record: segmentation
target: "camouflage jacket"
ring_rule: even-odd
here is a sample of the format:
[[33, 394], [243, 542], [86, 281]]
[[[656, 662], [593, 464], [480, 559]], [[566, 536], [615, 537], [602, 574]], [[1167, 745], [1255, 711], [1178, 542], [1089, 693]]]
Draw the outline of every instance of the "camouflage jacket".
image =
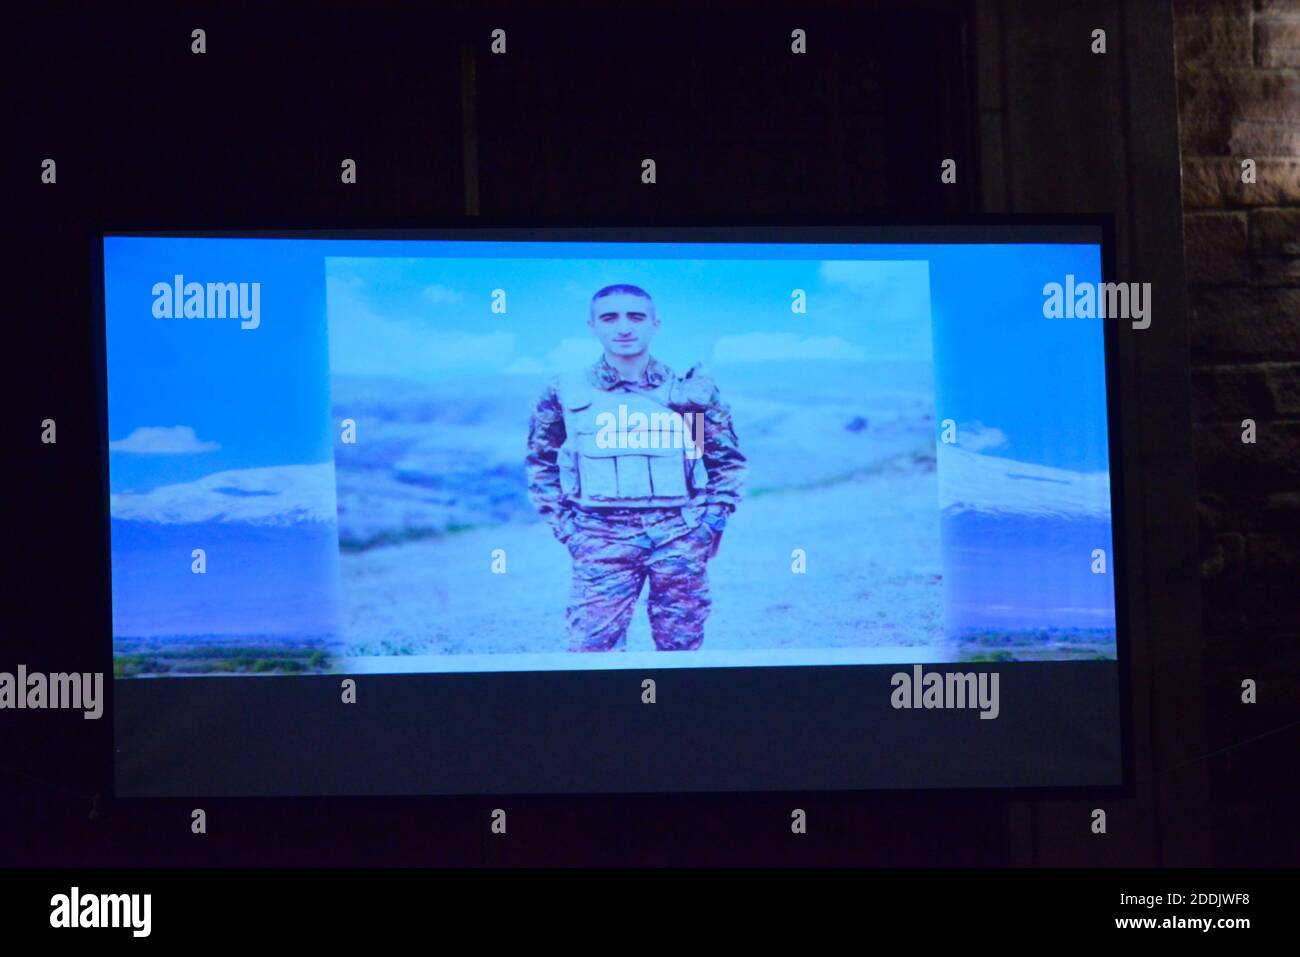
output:
[[[672, 404], [677, 411], [704, 413], [704, 434], [702, 459], [709, 480], [700, 501], [711, 524], [718, 527], [740, 502], [746, 458], [739, 448], [729, 408], [721, 400], [714, 380], [697, 372], [698, 365], [676, 380]], [[550, 381], [533, 409], [528, 436], [528, 453], [525, 461], [531, 501], [559, 539], [567, 539], [576, 506], [566, 498], [560, 483], [559, 451], [566, 438], [564, 411], [559, 398], [559, 377]], [[603, 358], [586, 370], [589, 384], [606, 391], [656, 388], [675, 376], [672, 369], [652, 357], [639, 383], [624, 382], [620, 373]]]

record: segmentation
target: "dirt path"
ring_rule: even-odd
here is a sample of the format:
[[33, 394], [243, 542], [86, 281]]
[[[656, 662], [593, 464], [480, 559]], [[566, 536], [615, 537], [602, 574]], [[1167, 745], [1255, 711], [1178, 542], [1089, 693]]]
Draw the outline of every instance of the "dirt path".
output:
[[[709, 567], [715, 602], [704, 645], [712, 650], [929, 644], [939, 640], [942, 628], [937, 505], [933, 474], [884, 474], [816, 489], [770, 494], [747, 500], [729, 525], [719, 555]], [[564, 614], [571, 560], [542, 525], [502, 525], [343, 556], [344, 608], [350, 655], [545, 652], [565, 649]], [[652, 651], [642, 593], [629, 634], [628, 651]], [[807, 551], [806, 574], [791, 573], [791, 551], [797, 547]], [[505, 550], [506, 574], [492, 574], [493, 550]]]

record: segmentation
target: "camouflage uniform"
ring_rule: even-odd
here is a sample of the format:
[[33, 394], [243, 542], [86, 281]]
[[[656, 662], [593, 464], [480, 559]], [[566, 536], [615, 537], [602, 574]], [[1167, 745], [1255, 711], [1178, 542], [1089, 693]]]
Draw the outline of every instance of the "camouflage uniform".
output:
[[[647, 576], [650, 582], [648, 610], [653, 640], [658, 650], [690, 650], [700, 646], [710, 606], [706, 565], [716, 552], [726, 519], [739, 503], [746, 457], [739, 450], [728, 407], [721, 402], [714, 382], [693, 368], [681, 377], [652, 357], [639, 383], [626, 382], [603, 356], [595, 365], [572, 376], [551, 380], [538, 402], [531, 417], [526, 464], [531, 500], [573, 557], [572, 589], [566, 615], [572, 651], [623, 650], [634, 607]], [[669, 450], [660, 444], [607, 450], [592, 443], [590, 422], [594, 408], [613, 409], [617, 403], [621, 414], [628, 406], [653, 416], [655, 408], [688, 416], [687, 452]], [[639, 430], [655, 439], [655, 428]]]

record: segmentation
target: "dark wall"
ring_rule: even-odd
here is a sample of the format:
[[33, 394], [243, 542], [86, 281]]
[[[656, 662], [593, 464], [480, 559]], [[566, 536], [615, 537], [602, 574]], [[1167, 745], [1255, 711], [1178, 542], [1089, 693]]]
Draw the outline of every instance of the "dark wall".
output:
[[[487, 54], [482, 43], [472, 44], [481, 213], [488, 214], [751, 216], [839, 214], [852, 210], [973, 208], [977, 200], [974, 177], [954, 189], [938, 182], [940, 158], [972, 159], [966, 104], [970, 86], [963, 46], [964, 4], [927, 2], [913, 4], [813, 5], [792, 16], [752, 4], [736, 15], [658, 5], [649, 15], [558, 17], [549, 11], [509, 17], [507, 56]], [[806, 30], [816, 56], [790, 53], [793, 27]], [[485, 36], [506, 21], [476, 15], [469, 36]], [[647, 189], [638, 175], [644, 158], [654, 158], [658, 168], [655, 188]]]
[[[1229, 679], [1202, 669], [1172, 24], [1167, 6], [1135, 0], [1056, 3], [984, 1], [801, 5], [793, 15], [769, 5], [451, 7], [423, 13], [398, 5], [132, 7], [131, 12], [24, 10], [5, 41], [19, 136], [13, 139], [15, 316], [10, 407], [22, 452], [9, 581], [19, 581], [4, 658], [44, 670], [109, 670], [104, 609], [91, 594], [106, 557], [89, 544], [100, 520], [89, 282], [89, 232], [95, 222], [179, 227], [413, 225], [458, 214], [683, 217], [995, 212], [1115, 213], [1118, 279], [1155, 283], [1158, 309], [1151, 329], [1121, 335], [1131, 558], [1143, 583], [1131, 612], [1138, 791], [1132, 799], [1105, 803], [1113, 824], [1105, 839], [1089, 832], [1091, 802], [800, 795], [815, 827], [799, 842], [788, 838], [789, 797], [521, 800], [508, 847], [485, 840], [484, 806], [466, 801], [368, 803], [344, 812], [300, 802], [223, 807], [229, 839], [203, 850], [219, 861], [336, 860], [475, 862], [1148, 863], [1203, 861], [1233, 842], [1233, 823], [1208, 813], [1210, 750], [1255, 725], [1206, 728], [1206, 705]], [[111, 806], [91, 820], [91, 799], [107, 781], [109, 727], [54, 717], [54, 737], [12, 734], [0, 770], [0, 843], [25, 861], [180, 862], [195, 850], [167, 835], [188, 822], [187, 806]], [[35, 447], [41, 419], [58, 420], [59, 444]], [[488, 54], [489, 30], [507, 28], [507, 57]], [[39, 185], [39, 162], [58, 159], [58, 186]], [[789, 54], [791, 28], [808, 30], [808, 55]], [[189, 31], [208, 29], [208, 54], [189, 54]], [[339, 184], [342, 158], [358, 161], [357, 186]], [[1089, 53], [1091, 29], [1108, 30], [1108, 53]], [[942, 159], [958, 160], [958, 184], [939, 183]], [[640, 161], [656, 159], [658, 183], [640, 183]], [[13, 713], [0, 713], [0, 734], [17, 727]], [[353, 840], [331, 844], [343, 820]]]
[[[1271, 774], [1272, 761], [1293, 761], [1300, 748], [1295, 722], [1300, 719], [1300, 474], [1300, 74], [1300, 2], [1296, 0], [1178, 0], [1175, 9], [1187, 268], [1191, 309], [1189, 325], [1206, 666], [1207, 719], [1224, 745], [1268, 735], [1214, 759], [1210, 781], [1216, 834], [1224, 834], [1217, 856], [1232, 863], [1251, 861], [1260, 848], [1294, 845], [1295, 828], [1277, 830], [1300, 797], [1296, 776]], [[1258, 682], [1258, 704], [1241, 704], [1242, 680]], [[1254, 161], [1254, 182], [1243, 182], [1243, 161]], [[1245, 442], [1246, 419], [1254, 423], [1254, 442]]]

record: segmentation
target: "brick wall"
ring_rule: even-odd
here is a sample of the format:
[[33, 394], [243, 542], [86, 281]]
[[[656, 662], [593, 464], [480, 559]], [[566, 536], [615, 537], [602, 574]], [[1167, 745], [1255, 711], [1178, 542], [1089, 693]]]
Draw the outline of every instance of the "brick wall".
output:
[[[1204, 625], [1207, 642], [1207, 710], [1211, 743], [1224, 747], [1293, 721], [1300, 696], [1300, 364], [1300, 0], [1174, 0], [1187, 272], [1191, 307], [1192, 393], [1197, 464]], [[1211, 779], [1217, 813], [1247, 819], [1277, 799], [1278, 785], [1261, 774], [1261, 755], [1244, 746], [1213, 759]], [[1241, 679], [1254, 678], [1260, 686], [1260, 703], [1252, 709], [1240, 706]], [[1242, 443], [1243, 419], [1256, 421], [1256, 444]], [[1244, 183], [1242, 162], [1254, 159], [1256, 183]], [[1294, 748], [1294, 735], [1282, 735], [1274, 746]], [[1233, 862], [1236, 851], [1220, 849], [1220, 861]]]

